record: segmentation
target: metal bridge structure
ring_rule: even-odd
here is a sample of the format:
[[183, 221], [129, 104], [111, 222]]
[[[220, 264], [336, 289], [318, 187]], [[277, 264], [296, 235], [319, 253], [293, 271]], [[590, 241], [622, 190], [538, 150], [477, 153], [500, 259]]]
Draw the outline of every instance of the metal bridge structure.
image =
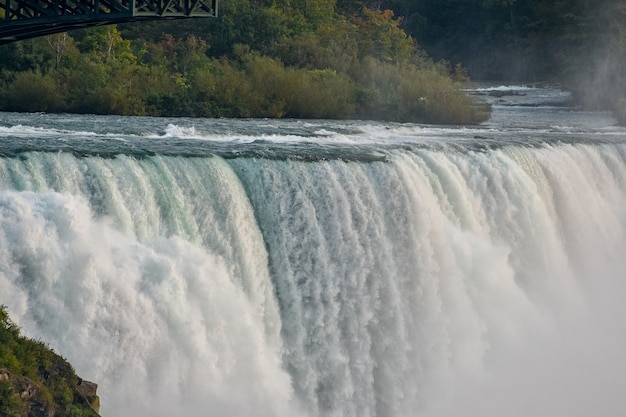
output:
[[0, 0], [0, 45], [20, 40], [94, 26], [140, 21], [145, 21], [167, 19], [180, 19], [198, 17], [217, 17], [217, 0]]

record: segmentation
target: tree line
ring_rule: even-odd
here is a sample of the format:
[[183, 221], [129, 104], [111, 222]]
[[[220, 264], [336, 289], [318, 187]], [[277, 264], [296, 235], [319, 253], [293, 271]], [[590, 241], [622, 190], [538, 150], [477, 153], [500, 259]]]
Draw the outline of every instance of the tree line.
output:
[[0, 110], [57, 111], [101, 113], [229, 117], [359, 118], [446, 123], [476, 123], [487, 117], [486, 109], [466, 97], [461, 90], [469, 75], [476, 80], [557, 82], [574, 91], [582, 104], [596, 108], [613, 109], [626, 120], [626, 72], [622, 70], [626, 59], [626, 4], [621, 0], [224, 0], [220, 1], [220, 18], [157, 22], [101, 27], [0, 46]]
[[371, 8], [364, 4], [354, 10], [331, 0], [224, 0], [220, 5], [220, 17], [216, 19], [195, 19], [97, 27], [0, 46], [0, 110], [168, 116], [231, 117], [357, 118], [439, 123], [477, 123], [488, 117], [488, 109], [462, 92], [469, 78], [461, 66], [451, 67], [447, 62], [431, 60], [402, 26], [402, 21], [391, 9]]

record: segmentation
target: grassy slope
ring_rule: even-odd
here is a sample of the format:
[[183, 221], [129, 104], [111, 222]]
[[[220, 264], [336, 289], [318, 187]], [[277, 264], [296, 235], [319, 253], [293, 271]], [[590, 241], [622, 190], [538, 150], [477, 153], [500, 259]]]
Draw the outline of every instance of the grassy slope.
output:
[[58, 417], [98, 417], [99, 400], [95, 392], [96, 384], [81, 380], [67, 361], [55, 353], [43, 343], [21, 336], [19, 328], [11, 321], [5, 308], [0, 306], [0, 417], [45, 416], [52, 414]]

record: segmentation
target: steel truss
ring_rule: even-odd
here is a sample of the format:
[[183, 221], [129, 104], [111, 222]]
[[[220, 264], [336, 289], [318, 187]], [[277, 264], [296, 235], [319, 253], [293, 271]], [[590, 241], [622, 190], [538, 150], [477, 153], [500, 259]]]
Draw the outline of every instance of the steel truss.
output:
[[0, 0], [0, 44], [87, 27], [136, 21], [142, 21], [164, 19], [178, 19], [194, 17], [217, 17], [217, 0], [35, 0]]

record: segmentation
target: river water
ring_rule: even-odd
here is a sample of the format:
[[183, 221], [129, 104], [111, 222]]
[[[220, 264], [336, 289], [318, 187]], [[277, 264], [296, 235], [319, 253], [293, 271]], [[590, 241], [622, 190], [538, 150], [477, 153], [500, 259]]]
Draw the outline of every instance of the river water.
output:
[[434, 126], [363, 121], [242, 120], [0, 113], [0, 301], [28, 336], [43, 340], [72, 362], [80, 376], [98, 383], [103, 416], [307, 416], [312, 417], [557, 416], [624, 415], [626, 312], [626, 132], [607, 113], [587, 112], [564, 106], [568, 93], [548, 88], [497, 86], [472, 90], [494, 105], [493, 117], [481, 126]]

